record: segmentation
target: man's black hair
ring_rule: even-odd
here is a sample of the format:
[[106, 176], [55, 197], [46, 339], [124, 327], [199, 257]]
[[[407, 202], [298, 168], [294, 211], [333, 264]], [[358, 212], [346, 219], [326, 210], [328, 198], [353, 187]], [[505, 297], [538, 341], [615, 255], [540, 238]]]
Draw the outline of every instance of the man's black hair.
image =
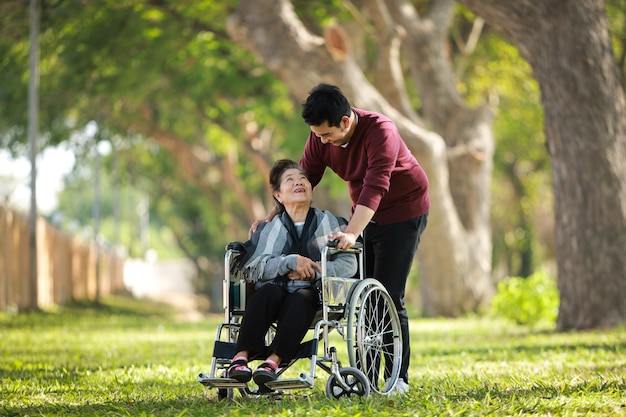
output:
[[312, 126], [318, 126], [326, 122], [331, 126], [340, 127], [340, 123], [343, 116], [350, 116], [352, 110], [347, 99], [338, 87], [323, 83], [318, 85], [311, 90], [307, 99], [302, 105], [302, 111], [301, 116], [307, 125]]

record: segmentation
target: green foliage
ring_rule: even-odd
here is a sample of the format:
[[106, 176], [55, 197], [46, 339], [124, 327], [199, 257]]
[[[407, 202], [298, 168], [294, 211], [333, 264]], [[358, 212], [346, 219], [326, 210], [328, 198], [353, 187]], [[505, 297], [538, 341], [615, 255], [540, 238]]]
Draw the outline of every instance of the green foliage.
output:
[[[129, 185], [150, 197], [150, 218], [159, 234], [165, 227], [190, 258], [221, 256], [225, 240], [245, 238], [250, 221], [238, 194], [220, 178], [220, 162], [235, 159], [237, 180], [247, 193], [266, 203], [266, 178], [243, 150], [255, 145], [247, 142], [247, 127], [257, 126], [269, 140], [262, 156], [267, 159], [298, 158], [308, 131], [298, 116], [298, 98], [291, 97], [284, 86], [246, 50], [231, 41], [226, 32], [226, 21], [239, 2], [235, 0], [183, 0], [179, 1], [115, 0], [87, 1], [69, 0], [43, 2], [40, 43], [40, 103], [41, 147], [66, 141], [95, 119], [104, 137], [118, 152], [117, 178], [122, 187]], [[496, 141], [492, 203], [494, 263], [513, 275], [526, 276], [552, 255], [551, 240], [537, 231], [552, 229], [547, 219], [552, 219], [548, 156], [546, 152], [539, 89], [526, 62], [521, 58], [517, 50], [486, 26], [474, 51], [469, 55], [459, 50], [450, 34], [451, 58], [458, 77], [457, 88], [470, 105], [482, 104], [487, 95], [499, 109], [494, 124]], [[0, 1], [0, 147], [25, 155], [29, 53], [28, 8], [22, 0]], [[351, 3], [337, 0], [293, 0], [294, 9], [310, 30], [319, 34], [325, 25], [353, 20], [358, 12]], [[82, 189], [75, 183], [69, 184], [68, 196], [61, 198], [64, 218], [75, 215], [82, 224], [89, 224], [91, 213], [89, 185]], [[196, 167], [194, 182], [183, 174], [186, 162], [177, 161], [170, 153], [177, 151], [154, 142], [151, 134], [165, 134], [170, 143], [187, 145], [202, 154], [207, 166]], [[609, 0], [606, 7], [617, 56], [623, 56], [624, 0]], [[346, 184], [330, 173], [315, 193], [320, 201], [347, 199]], [[451, 32], [466, 40], [476, 17], [459, 5]], [[114, 201], [103, 201], [102, 234], [112, 232], [110, 214]], [[137, 251], [136, 223], [121, 227], [133, 253]], [[429, 1], [413, 1], [421, 14], [427, 12]], [[88, 153], [91, 143], [76, 144], [76, 153]], [[419, 92], [408, 86], [412, 101], [419, 107]], [[113, 171], [110, 157], [103, 165]], [[134, 204], [132, 196], [119, 204]]]
[[245, 398], [237, 393], [232, 401], [218, 401], [215, 390], [206, 391], [196, 380], [197, 374], [209, 370], [216, 327], [224, 317], [218, 315], [205, 317], [198, 321], [180, 321], [172, 310], [162, 306], [120, 297], [104, 299], [99, 307], [83, 304], [76, 304], [53, 311], [12, 315], [0, 313], [0, 385], [0, 416], [107, 416], [116, 417], [139, 416], [286, 416], [338, 417], [359, 416], [401, 417], [416, 416], [536, 416], [623, 415], [626, 384], [623, 370], [626, 365], [626, 329], [582, 332], [554, 333], [542, 328], [538, 331], [495, 319], [411, 320], [412, 343], [409, 394], [398, 399], [374, 395], [367, 399], [329, 400], [323, 394], [327, 375], [319, 367], [313, 390], [288, 391], [281, 399]]
[[[518, 50], [486, 25], [474, 50], [470, 56], [455, 51], [455, 66], [461, 74], [457, 86], [469, 102], [475, 105], [483, 104], [486, 97], [496, 109], [493, 129], [496, 145], [493, 161], [492, 202], [493, 269], [504, 270], [507, 275], [528, 276], [546, 261], [553, 258], [551, 231], [552, 207], [549, 156], [546, 148], [539, 85], [534, 79], [529, 65], [521, 56]], [[469, 11], [460, 7], [455, 19], [455, 29], [469, 34], [475, 18]]]
[[[298, 157], [307, 129], [294, 111], [293, 103], [285, 88], [246, 51], [231, 42], [226, 34], [225, 23], [237, 1], [202, 1], [160, 2], [104, 0], [96, 3], [67, 0], [42, 9], [40, 44], [41, 56], [40, 93], [41, 147], [71, 140], [72, 133], [82, 131], [87, 124], [97, 122], [99, 139], [112, 142], [117, 161], [113, 166], [113, 155], [103, 159], [103, 169], [109, 170], [110, 182], [103, 174], [103, 188], [101, 233], [112, 241], [112, 207], [118, 206], [122, 220], [120, 241], [136, 256], [142, 253], [135, 210], [138, 193], [147, 196], [150, 204], [151, 235], [173, 234], [170, 245], [177, 246], [192, 258], [222, 254], [225, 240], [245, 237], [251, 221], [242, 208], [240, 195], [224, 184], [221, 167], [223, 159], [236, 161], [235, 173], [246, 191], [263, 199], [267, 180], [241, 151], [246, 147], [248, 121], [268, 133], [272, 140], [264, 151], [273, 157]], [[25, 150], [28, 67], [28, 9], [19, 0], [9, 1], [0, 14], [0, 71], [3, 81], [0, 85], [0, 146], [22, 154]], [[93, 200], [93, 157], [89, 155], [93, 141], [74, 142], [78, 163], [56, 214], [68, 222], [78, 222], [83, 227], [91, 223]], [[174, 154], [190, 150], [204, 162], [195, 166], [189, 158], [178, 160]], [[151, 138], [156, 134], [166, 137], [166, 145]], [[117, 197], [109, 190], [119, 186]]]
[[518, 277], [510, 277], [498, 284], [498, 294], [492, 299], [491, 310], [492, 315], [512, 320], [519, 324], [532, 325], [542, 322], [554, 323], [557, 317], [559, 302], [559, 293], [554, 279], [545, 272], [537, 272], [526, 278]]
[[606, 13], [609, 25], [609, 30], [612, 38], [612, 42], [620, 72], [622, 73], [622, 85], [626, 87], [626, 0], [606, 0], [605, 5]]

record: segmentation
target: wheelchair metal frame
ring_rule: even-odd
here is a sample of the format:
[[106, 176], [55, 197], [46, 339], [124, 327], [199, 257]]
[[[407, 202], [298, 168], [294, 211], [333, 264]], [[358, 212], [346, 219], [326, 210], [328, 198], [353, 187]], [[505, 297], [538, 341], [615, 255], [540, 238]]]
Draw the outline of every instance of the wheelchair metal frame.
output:
[[[360, 245], [343, 251], [330, 246], [322, 248], [321, 256], [322, 306], [312, 323], [313, 335], [311, 340], [301, 343], [297, 355], [291, 362], [280, 364], [276, 380], [265, 384], [267, 388], [251, 389], [250, 385], [227, 377], [226, 372], [235, 353], [235, 344], [245, 309], [248, 283], [244, 281], [233, 281], [230, 270], [231, 260], [240, 253], [233, 249], [227, 249], [224, 259], [223, 297], [224, 321], [217, 328], [209, 375], [200, 372], [197, 380], [207, 388], [217, 388], [219, 399], [234, 397], [235, 388], [244, 396], [281, 394], [285, 390], [313, 388], [317, 366], [330, 375], [326, 385], [326, 395], [330, 398], [340, 398], [344, 396], [368, 396], [372, 390], [380, 394], [389, 394], [393, 389], [398, 379], [402, 353], [402, 344], [399, 320], [393, 301], [381, 283], [372, 278], [365, 278], [363, 249]], [[327, 258], [338, 252], [354, 253], [358, 259], [358, 278], [327, 277]], [[350, 367], [343, 367], [337, 356], [337, 349], [329, 343], [329, 332], [337, 331], [347, 344]], [[301, 372], [298, 378], [281, 379], [281, 375], [298, 360], [307, 357], [311, 362], [308, 374]], [[268, 346], [276, 327], [272, 327], [266, 337]], [[323, 346], [323, 353], [318, 355], [320, 339]], [[380, 369], [384, 362], [386, 370]]]

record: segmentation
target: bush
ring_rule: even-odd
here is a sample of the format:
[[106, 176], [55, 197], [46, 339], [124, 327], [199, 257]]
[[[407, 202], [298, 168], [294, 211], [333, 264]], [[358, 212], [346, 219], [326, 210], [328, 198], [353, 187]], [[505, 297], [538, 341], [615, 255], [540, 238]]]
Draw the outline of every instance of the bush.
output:
[[517, 277], [509, 277], [498, 284], [498, 291], [491, 304], [491, 311], [492, 315], [509, 319], [523, 325], [532, 325], [542, 321], [548, 321], [552, 323], [556, 321], [559, 303], [559, 293], [554, 279], [545, 272], [536, 272], [527, 278]]

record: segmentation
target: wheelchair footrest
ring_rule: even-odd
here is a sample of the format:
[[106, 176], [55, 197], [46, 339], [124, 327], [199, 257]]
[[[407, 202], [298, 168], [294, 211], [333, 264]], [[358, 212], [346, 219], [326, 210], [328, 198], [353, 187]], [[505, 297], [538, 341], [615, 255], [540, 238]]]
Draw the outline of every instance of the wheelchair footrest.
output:
[[211, 378], [207, 375], [203, 373], [198, 376], [198, 382], [209, 388], [246, 388], [247, 384], [236, 380], [231, 378]]
[[278, 379], [274, 381], [267, 382], [265, 385], [269, 388], [275, 391], [278, 390], [284, 390], [306, 388], [312, 388], [314, 384], [312, 378], [305, 374], [301, 374], [299, 378], [287, 379]]
[[[305, 374], [301, 374], [299, 378], [285, 379], [280, 379], [268, 382], [265, 385], [273, 391], [306, 388], [313, 388], [313, 378]], [[215, 388], [220, 389], [227, 388], [247, 388], [249, 384], [230, 378], [212, 378], [202, 372], [198, 377], [198, 382], [209, 388]]]

